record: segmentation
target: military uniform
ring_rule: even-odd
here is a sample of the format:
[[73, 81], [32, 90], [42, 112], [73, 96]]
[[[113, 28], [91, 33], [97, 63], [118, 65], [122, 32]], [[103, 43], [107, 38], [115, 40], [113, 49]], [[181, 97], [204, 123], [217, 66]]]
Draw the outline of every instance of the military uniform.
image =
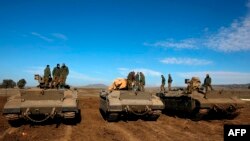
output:
[[[209, 78], [209, 76], [207, 73], [205, 80], [204, 78], [204, 83], [206, 94], [208, 90], [208, 88], [209, 86], [212, 91], [213, 89], [211, 85], [212, 80], [210, 76]], [[205, 96], [206, 98], [206, 95]]]
[[140, 85], [140, 76], [138, 72], [137, 73], [135, 76], [135, 82], [136, 88], [135, 89], [140, 91], [140, 87], [139, 89]]
[[161, 86], [160, 89], [161, 87], [161, 92], [165, 92], [165, 81], [166, 81], [164, 76], [162, 75], [161, 74], [162, 80]]
[[47, 66], [44, 70], [44, 81], [45, 87], [48, 87], [49, 86], [49, 82], [51, 81], [49, 81], [51, 77], [51, 73], [49, 65], [47, 65]]
[[169, 92], [171, 89], [171, 85], [173, 80], [172, 79], [171, 75], [169, 73], [168, 78], [168, 88]]
[[145, 81], [145, 77], [143, 73], [141, 71], [140, 73], [140, 90], [143, 91], [144, 91]]
[[60, 73], [60, 66], [58, 63], [56, 67], [55, 66], [52, 72], [53, 78], [53, 87], [57, 87], [59, 83]]
[[133, 71], [129, 73], [127, 77], [127, 81], [128, 89], [131, 90], [133, 89], [133, 83], [135, 79], [135, 72]]
[[65, 65], [64, 63], [60, 69], [60, 86], [61, 88], [65, 86], [65, 84], [67, 77], [69, 73], [68, 67], [66, 66]]

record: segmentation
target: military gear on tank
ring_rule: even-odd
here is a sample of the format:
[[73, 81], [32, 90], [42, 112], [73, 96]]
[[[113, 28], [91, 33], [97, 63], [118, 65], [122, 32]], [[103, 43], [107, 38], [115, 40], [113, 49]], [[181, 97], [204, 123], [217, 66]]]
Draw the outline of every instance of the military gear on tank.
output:
[[189, 79], [187, 82], [187, 91], [190, 95], [193, 91], [199, 90], [201, 83], [200, 79], [197, 77], [192, 77], [190, 81]]
[[122, 90], [127, 89], [127, 80], [123, 78], [117, 78], [119, 79], [115, 79], [111, 86], [109, 87], [109, 91], [118, 90]]

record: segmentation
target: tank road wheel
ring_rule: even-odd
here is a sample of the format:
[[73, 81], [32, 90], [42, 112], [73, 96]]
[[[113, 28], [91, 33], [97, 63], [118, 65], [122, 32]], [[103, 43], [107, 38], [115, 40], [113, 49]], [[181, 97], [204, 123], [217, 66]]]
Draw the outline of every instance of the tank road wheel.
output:
[[120, 115], [118, 114], [120, 113], [108, 113], [107, 111], [106, 116], [106, 120], [109, 122], [113, 122], [118, 121]]

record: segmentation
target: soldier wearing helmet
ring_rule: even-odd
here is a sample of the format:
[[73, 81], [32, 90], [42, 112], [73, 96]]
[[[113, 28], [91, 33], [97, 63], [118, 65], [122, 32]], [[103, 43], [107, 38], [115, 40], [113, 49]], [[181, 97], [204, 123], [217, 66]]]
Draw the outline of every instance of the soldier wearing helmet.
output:
[[[206, 94], [208, 90], [208, 86], [212, 91], [213, 89], [211, 85], [212, 81], [212, 80], [210, 76], [208, 75], [210, 74], [206, 74], [206, 78], [204, 80], [204, 85], [206, 93], [205, 91]], [[206, 99], [206, 95], [205, 93], [205, 97]]]
[[140, 90], [143, 91], [144, 91], [145, 81], [145, 77], [143, 73], [141, 71], [140, 73]]
[[164, 76], [162, 74], [161, 76], [162, 80], [161, 85], [160, 89], [161, 87], [161, 92], [163, 92], [164, 94], [165, 90], [165, 81], [166, 81]]
[[54, 87], [58, 87], [59, 83], [60, 71], [60, 64], [57, 64], [56, 68], [55, 66], [52, 72], [53, 78], [53, 82], [52, 86]]
[[65, 85], [66, 80], [69, 73], [69, 70], [67, 66], [63, 63], [61, 68], [60, 69], [60, 88], [63, 88]]
[[171, 85], [173, 80], [170, 74], [168, 74], [168, 90], [171, 91]]
[[44, 70], [44, 80], [45, 88], [49, 87], [49, 82], [51, 81], [49, 81], [51, 77], [51, 74], [50, 67], [48, 64]]

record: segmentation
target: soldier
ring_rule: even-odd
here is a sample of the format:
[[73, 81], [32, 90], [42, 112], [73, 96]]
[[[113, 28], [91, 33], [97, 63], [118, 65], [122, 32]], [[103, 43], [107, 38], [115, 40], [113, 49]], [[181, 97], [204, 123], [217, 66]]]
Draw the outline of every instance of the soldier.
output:
[[168, 90], [171, 91], [171, 85], [173, 80], [172, 79], [171, 75], [169, 73], [168, 75]]
[[128, 85], [127, 83], [128, 87], [128, 90], [132, 90], [133, 88], [133, 83], [135, 79], [135, 72], [133, 71], [129, 73], [127, 77]]
[[140, 76], [138, 71], [137, 74], [135, 76], [135, 90], [138, 91], [136, 90], [140, 91], [140, 87], [139, 89], [140, 83]]
[[165, 86], [164, 88], [165, 84], [165, 80], [166, 81], [164, 76], [162, 75], [161, 74], [162, 82], [161, 86], [160, 89], [161, 87], [161, 92], [163, 92], [164, 94], [165, 90]]
[[60, 88], [63, 88], [65, 85], [66, 80], [69, 73], [68, 67], [63, 63], [61, 68], [60, 69]]
[[57, 87], [58, 88], [60, 73], [60, 64], [57, 64], [56, 68], [55, 66], [52, 72], [53, 78], [53, 82], [52, 87]]
[[140, 73], [140, 87], [141, 91], [144, 91], [145, 81], [145, 77], [143, 73], [141, 71]]
[[213, 89], [211, 85], [212, 80], [210, 76], [208, 75], [210, 74], [206, 74], [206, 78], [204, 80], [205, 92], [205, 96], [204, 96], [206, 99], [206, 94], [208, 90], [208, 88], [209, 86], [212, 91]]
[[44, 70], [44, 80], [45, 88], [49, 87], [49, 82], [51, 81], [49, 81], [51, 77], [51, 74], [50, 67], [48, 64]]

